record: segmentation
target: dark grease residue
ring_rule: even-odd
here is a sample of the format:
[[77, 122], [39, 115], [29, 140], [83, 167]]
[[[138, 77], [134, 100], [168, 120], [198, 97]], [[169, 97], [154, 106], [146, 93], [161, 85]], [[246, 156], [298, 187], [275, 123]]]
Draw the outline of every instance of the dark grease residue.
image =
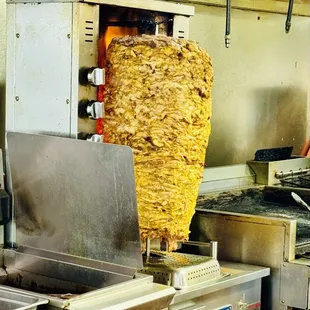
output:
[[298, 206], [290, 205], [286, 205], [266, 202], [264, 199], [264, 192], [260, 189], [248, 189], [236, 191], [226, 192], [217, 194], [202, 196], [199, 197], [197, 203], [197, 208], [204, 209], [230, 212], [234, 213], [249, 214], [262, 216], [273, 217], [288, 219], [295, 219], [297, 222], [297, 229], [296, 242], [297, 244], [310, 241], [310, 212]]

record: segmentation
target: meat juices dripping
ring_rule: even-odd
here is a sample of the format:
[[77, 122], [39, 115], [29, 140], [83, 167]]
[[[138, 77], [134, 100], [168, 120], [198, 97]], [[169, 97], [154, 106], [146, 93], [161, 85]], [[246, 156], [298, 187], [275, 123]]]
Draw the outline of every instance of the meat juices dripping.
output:
[[178, 241], [188, 240], [190, 222], [195, 211], [197, 195], [203, 173], [206, 149], [210, 133], [211, 101], [211, 90], [213, 83], [213, 71], [210, 57], [207, 52], [198, 46], [195, 42], [163, 36], [144, 36], [138, 37], [129, 36], [113, 39], [107, 51], [107, 78], [105, 104], [104, 130], [109, 143], [128, 145], [133, 149], [135, 157], [135, 167], [139, 221], [142, 245], [147, 238], [153, 239], [158, 238], [169, 243], [169, 250], [176, 249]]

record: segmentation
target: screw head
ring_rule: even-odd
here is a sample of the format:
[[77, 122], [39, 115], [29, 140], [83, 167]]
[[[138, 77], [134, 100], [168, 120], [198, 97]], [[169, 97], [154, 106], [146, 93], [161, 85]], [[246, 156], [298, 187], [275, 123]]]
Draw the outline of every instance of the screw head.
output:
[[19, 101], [19, 96], [16, 96], [15, 99], [17, 101]]
[[286, 265], [287, 264], [283, 263], [283, 267], [286, 267]]
[[70, 102], [70, 100], [68, 98], [66, 101], [66, 104], [69, 104]]
[[19, 38], [20, 36], [20, 34], [18, 33], [16, 33], [16, 37]]
[[71, 37], [71, 35], [69, 34], [67, 34], [67, 38], [70, 39]]
[[286, 302], [283, 300], [281, 300], [281, 303], [284, 304]]

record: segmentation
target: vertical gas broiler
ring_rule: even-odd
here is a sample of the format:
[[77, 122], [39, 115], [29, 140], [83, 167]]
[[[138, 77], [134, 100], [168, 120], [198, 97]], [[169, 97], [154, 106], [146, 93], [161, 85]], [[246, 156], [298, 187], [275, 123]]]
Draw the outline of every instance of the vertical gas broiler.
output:
[[105, 81], [104, 60], [106, 48], [113, 37], [121, 37], [125, 35], [150, 34], [164, 34], [170, 36], [182, 38], [188, 38], [189, 32], [189, 19], [194, 13], [194, 8], [190, 6], [159, 1], [128, 0], [68, 1], [55, 1], [9, 0], [7, 6], [8, 24], [7, 51], [7, 89], [6, 130], [13, 131], [55, 135], [100, 141], [101, 137], [97, 135], [96, 124], [103, 116], [103, 98], [97, 97], [98, 87], [103, 87]]

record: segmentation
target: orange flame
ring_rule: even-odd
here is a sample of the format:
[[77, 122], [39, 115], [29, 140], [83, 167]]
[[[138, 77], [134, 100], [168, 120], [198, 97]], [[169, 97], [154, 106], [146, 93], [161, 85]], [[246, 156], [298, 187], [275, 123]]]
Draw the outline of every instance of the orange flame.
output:
[[[138, 29], [136, 28], [121, 27], [109, 26], [106, 30], [104, 35], [103, 36], [99, 38], [98, 45], [98, 63], [101, 68], [106, 68], [106, 55], [107, 49], [111, 42], [113, 38], [119, 37], [119, 38], [123, 37], [127, 35], [137, 35], [138, 33]], [[104, 135], [104, 123], [103, 119], [99, 119], [98, 121], [97, 119], [96, 129], [98, 134]], [[105, 89], [103, 85], [98, 88], [98, 92], [97, 96], [99, 101], [104, 101], [104, 99]], [[104, 137], [104, 140], [107, 141], [107, 137]]]

